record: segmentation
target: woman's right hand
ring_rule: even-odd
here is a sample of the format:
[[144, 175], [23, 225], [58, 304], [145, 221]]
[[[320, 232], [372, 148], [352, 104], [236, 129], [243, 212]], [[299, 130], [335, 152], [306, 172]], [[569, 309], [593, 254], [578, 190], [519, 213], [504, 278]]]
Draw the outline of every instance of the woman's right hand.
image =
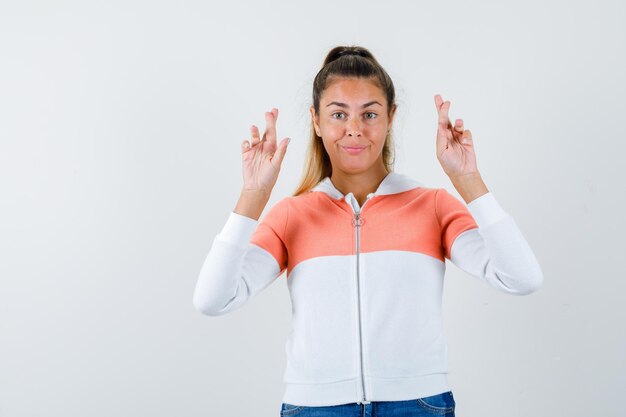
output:
[[243, 175], [244, 184], [243, 191], [248, 192], [253, 192], [257, 191], [269, 195], [276, 182], [280, 169], [290, 138], [284, 138], [277, 147], [276, 140], [276, 120], [278, 116], [278, 108], [273, 108], [271, 112], [265, 112], [266, 128], [262, 138], [260, 137], [258, 128], [253, 124], [250, 129], [251, 135], [251, 139], [243, 141], [241, 145], [242, 149]]

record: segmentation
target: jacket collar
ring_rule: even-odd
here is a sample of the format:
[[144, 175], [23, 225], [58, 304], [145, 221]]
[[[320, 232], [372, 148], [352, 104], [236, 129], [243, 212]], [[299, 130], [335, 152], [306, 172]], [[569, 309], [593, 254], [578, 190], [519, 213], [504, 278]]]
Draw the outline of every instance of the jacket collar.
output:
[[[424, 185], [408, 176], [391, 171], [386, 176], [380, 184], [375, 192], [369, 195], [385, 195], [394, 194], [410, 190]], [[346, 196], [341, 193], [334, 185], [328, 176], [327, 176], [309, 191], [320, 191], [325, 193], [335, 199], [344, 199]]]

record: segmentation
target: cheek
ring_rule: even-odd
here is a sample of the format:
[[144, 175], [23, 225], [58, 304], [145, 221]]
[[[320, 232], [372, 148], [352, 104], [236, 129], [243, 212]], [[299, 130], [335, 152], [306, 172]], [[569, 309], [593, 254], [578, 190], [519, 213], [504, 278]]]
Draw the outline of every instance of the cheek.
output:
[[338, 125], [329, 124], [325, 124], [321, 129], [321, 133], [322, 132], [324, 136], [333, 137], [342, 136], [345, 129]]
[[387, 129], [383, 126], [371, 126], [364, 130], [365, 137], [369, 139], [373, 146], [383, 147], [387, 134]]

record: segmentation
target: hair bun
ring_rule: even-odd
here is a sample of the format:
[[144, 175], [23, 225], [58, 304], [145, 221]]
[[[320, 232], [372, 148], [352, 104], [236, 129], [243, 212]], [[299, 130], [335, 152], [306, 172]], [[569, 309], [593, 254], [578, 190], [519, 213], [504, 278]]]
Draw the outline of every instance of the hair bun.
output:
[[325, 60], [324, 65], [326, 65], [331, 62], [337, 60], [342, 57], [347, 56], [357, 56], [372, 60], [374, 58], [372, 54], [366, 49], [362, 47], [356, 46], [339, 46], [332, 49], [327, 56]]
[[355, 55], [357, 56], [366, 57], [366, 56], [362, 50], [350, 49], [345, 49], [338, 52], [337, 57], [338, 58], [342, 56]]

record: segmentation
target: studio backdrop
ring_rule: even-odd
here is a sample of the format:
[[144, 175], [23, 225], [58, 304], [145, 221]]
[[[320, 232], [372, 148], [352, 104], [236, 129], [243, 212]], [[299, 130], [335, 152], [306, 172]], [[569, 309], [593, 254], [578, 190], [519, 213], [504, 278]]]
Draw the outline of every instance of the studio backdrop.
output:
[[540, 262], [545, 279], [541, 290], [523, 297], [502, 293], [446, 262], [443, 304], [451, 384], [457, 404], [456, 415], [466, 417], [506, 416], [622, 416], [621, 395], [626, 384], [626, 334], [623, 330], [625, 278], [623, 259], [625, 227], [624, 138], [626, 51], [625, 7], [622, 1], [428, 2], [279, 2], [122, 1], [104, 2], [8, 0], [0, 2], [0, 417], [139, 416], [278, 416], [284, 387], [285, 343], [291, 331], [291, 305], [284, 275], [241, 308], [220, 317], [205, 316], [194, 308], [192, 298], [200, 269], [215, 237], [234, 208], [242, 188], [241, 142], [248, 138], [251, 123], [264, 129], [264, 112], [278, 107], [277, 139], [292, 138], [267, 209], [293, 192], [301, 176], [309, 134], [312, 82], [327, 52], [336, 45], [361, 45], [371, 50], [395, 83], [398, 106], [394, 128], [396, 171], [460, 197], [439, 165], [435, 152], [437, 117], [433, 96], [451, 100], [450, 119], [461, 118], [473, 135], [479, 169], [488, 188], [517, 223]]

